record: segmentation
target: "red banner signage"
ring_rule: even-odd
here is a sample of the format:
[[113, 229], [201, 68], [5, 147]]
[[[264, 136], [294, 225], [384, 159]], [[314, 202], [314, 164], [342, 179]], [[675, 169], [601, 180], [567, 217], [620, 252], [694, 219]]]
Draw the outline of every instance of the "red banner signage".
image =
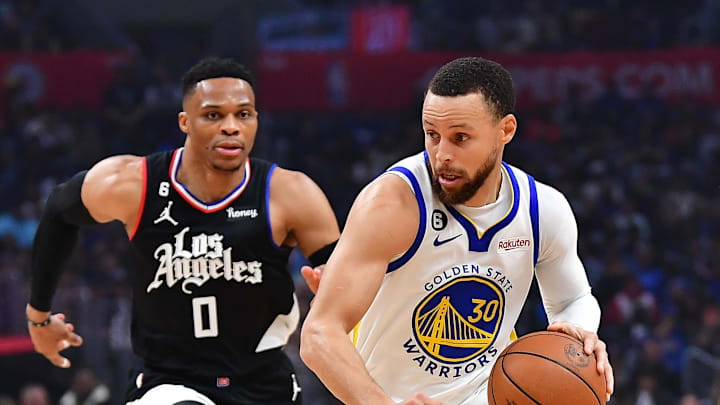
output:
[[407, 5], [371, 6], [354, 9], [351, 14], [351, 29], [352, 47], [354, 51], [374, 53], [379, 53], [407, 51], [410, 41], [410, 11]]
[[81, 52], [55, 53], [0, 53], [0, 76], [3, 90], [0, 94], [0, 112], [4, 110], [4, 106], [10, 96], [20, 98], [21, 100], [43, 104], [51, 104], [62, 108], [78, 105], [93, 108], [101, 107], [104, 93], [112, 78], [114, 66], [126, 58], [126, 53], [83, 51]]
[[[720, 48], [706, 48], [637, 52], [592, 52], [503, 55], [478, 55], [498, 61], [512, 72], [519, 106], [564, 101], [571, 87], [576, 89], [580, 97], [590, 100], [599, 97], [611, 86], [616, 86], [624, 97], [633, 98], [650, 89], [663, 98], [693, 97], [711, 103], [720, 103]], [[443, 63], [468, 54], [442, 53], [409, 53], [378, 55], [356, 53], [265, 53], [259, 58], [259, 102], [263, 108], [280, 111], [297, 110], [342, 110], [357, 109], [393, 111], [408, 109], [423, 92], [433, 74]]]

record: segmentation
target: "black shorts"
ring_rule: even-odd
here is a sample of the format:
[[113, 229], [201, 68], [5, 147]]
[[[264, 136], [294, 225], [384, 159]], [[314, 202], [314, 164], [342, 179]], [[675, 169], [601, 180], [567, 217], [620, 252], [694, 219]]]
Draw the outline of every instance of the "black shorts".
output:
[[[151, 389], [165, 384], [181, 385], [206, 396], [218, 405], [284, 404], [293, 405], [302, 404], [300, 385], [291, 362], [283, 352], [276, 362], [263, 366], [249, 375], [240, 377], [228, 376], [180, 376], [176, 374], [147, 367], [141, 370], [136, 370], [132, 375], [126, 397], [127, 402], [139, 400]], [[141, 372], [143, 377], [138, 377]]]

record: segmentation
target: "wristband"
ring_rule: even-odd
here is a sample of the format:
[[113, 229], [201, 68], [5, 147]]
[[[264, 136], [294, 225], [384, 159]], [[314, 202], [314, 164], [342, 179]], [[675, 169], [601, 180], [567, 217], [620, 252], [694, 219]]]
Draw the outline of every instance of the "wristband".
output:
[[334, 249], [338, 241], [337, 240], [323, 247], [314, 253], [309, 256], [308, 259], [312, 267], [316, 267], [326, 263]]

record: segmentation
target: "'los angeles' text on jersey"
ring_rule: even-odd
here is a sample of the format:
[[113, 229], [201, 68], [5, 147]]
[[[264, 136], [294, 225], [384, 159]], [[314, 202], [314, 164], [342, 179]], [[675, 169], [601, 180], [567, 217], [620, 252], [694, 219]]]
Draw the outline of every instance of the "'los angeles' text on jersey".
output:
[[200, 287], [211, 279], [223, 279], [230, 282], [247, 283], [254, 284], [262, 282], [262, 263], [255, 260], [249, 262], [232, 260], [232, 247], [224, 248], [223, 243], [224, 236], [216, 233], [209, 235], [201, 233], [190, 238], [190, 250], [186, 250], [186, 236], [191, 231], [190, 227], [186, 227], [174, 236], [174, 241], [161, 244], [155, 251], [154, 256], [159, 263], [154, 280], [147, 286], [148, 293], [164, 284], [171, 289], [176, 283], [181, 282], [181, 288], [184, 293], [190, 294], [190, 286]]

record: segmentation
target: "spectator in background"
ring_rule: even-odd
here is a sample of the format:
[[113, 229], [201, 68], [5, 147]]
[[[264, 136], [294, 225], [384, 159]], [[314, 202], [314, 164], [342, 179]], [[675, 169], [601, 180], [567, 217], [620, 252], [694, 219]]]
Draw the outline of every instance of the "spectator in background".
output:
[[148, 106], [146, 100], [146, 88], [151, 89], [144, 81], [141, 75], [141, 67], [136, 55], [134, 55], [127, 61], [116, 66], [114, 78], [112, 83], [106, 93], [105, 98], [105, 116], [109, 123], [111, 128], [117, 128], [123, 135], [127, 135], [126, 131], [136, 131], [139, 127], [139, 125], [148, 112]]
[[110, 391], [105, 384], [98, 381], [94, 373], [88, 369], [79, 369], [74, 376], [71, 389], [64, 393], [59, 402], [59, 405], [104, 405], [109, 403], [110, 399]]
[[37, 384], [29, 384], [21, 389], [19, 397], [19, 405], [51, 405], [47, 390], [44, 386]]
[[643, 369], [635, 377], [636, 386], [634, 387], [634, 391], [631, 398], [633, 405], [672, 405], [676, 404], [676, 398], [668, 388], [663, 386], [653, 369]]

